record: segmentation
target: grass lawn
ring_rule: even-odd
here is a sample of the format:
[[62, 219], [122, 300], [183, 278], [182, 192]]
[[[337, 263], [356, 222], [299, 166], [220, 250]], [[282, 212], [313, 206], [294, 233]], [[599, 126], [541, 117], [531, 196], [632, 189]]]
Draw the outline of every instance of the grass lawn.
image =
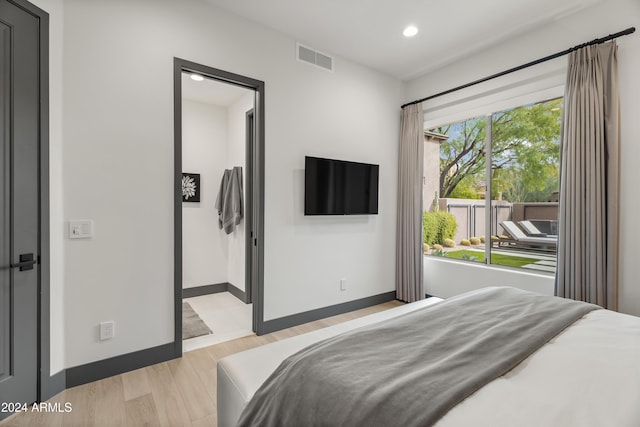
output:
[[[517, 256], [513, 256], [491, 253], [491, 264], [494, 264], [506, 266], [519, 267], [536, 262], [539, 259], [532, 258], [528, 258]], [[473, 260], [483, 262], [484, 254], [479, 252], [467, 250], [457, 250], [455, 251], [446, 252], [446, 257], [451, 258]]]

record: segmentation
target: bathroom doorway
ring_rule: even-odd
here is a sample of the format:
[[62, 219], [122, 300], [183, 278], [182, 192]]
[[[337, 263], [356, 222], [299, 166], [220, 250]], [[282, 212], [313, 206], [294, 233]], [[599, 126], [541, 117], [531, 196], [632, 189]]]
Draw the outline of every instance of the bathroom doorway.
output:
[[264, 84], [259, 81], [176, 58], [174, 70], [175, 102], [175, 321], [175, 348], [177, 357], [183, 352], [255, 333], [261, 334], [262, 324], [263, 243], [262, 238], [264, 195], [264, 135], [263, 131], [264, 109]]

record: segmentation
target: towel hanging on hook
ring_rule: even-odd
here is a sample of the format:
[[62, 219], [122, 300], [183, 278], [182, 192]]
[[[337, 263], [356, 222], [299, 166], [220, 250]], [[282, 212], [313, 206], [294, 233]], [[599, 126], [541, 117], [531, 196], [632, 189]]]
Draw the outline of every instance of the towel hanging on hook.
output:
[[224, 230], [226, 234], [232, 233], [237, 225], [242, 221], [244, 211], [242, 167], [237, 166], [232, 169], [226, 169], [222, 178], [218, 195], [215, 204], [218, 214], [218, 218], [219, 228]]

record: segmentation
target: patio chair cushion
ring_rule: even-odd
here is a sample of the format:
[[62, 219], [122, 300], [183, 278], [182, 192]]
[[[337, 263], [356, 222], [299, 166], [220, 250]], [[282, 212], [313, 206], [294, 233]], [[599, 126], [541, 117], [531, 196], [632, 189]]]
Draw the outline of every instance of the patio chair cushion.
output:
[[547, 234], [540, 231], [532, 222], [525, 220], [523, 221], [519, 221], [518, 224], [526, 233], [528, 236], [537, 237], [545, 237], [548, 235]]

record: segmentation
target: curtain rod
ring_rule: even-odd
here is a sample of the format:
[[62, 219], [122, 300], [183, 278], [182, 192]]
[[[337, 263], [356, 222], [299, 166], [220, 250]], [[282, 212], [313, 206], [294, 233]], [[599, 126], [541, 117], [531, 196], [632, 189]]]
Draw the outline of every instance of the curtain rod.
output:
[[631, 27], [622, 31], [600, 38], [595, 39], [589, 42], [586, 42], [568, 49], [527, 63], [498, 73], [482, 78], [460, 86], [420, 99], [402, 105], [401, 108], [419, 103], [445, 95], [477, 84], [521, 70], [565, 55], [587, 46], [599, 44], [623, 36], [631, 34], [635, 32], [635, 27]]

